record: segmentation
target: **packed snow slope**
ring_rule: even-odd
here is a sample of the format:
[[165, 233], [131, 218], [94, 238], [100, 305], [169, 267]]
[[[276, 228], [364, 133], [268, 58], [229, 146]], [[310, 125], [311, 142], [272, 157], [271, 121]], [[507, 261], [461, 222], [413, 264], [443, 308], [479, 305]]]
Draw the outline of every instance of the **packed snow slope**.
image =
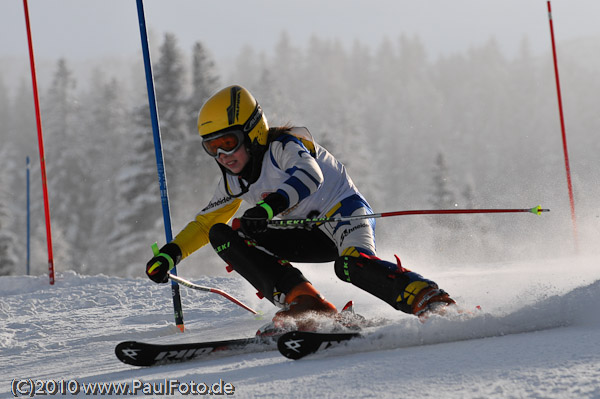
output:
[[[500, 264], [481, 264], [441, 269], [419, 268], [419, 272], [437, 281], [465, 307], [471, 309], [478, 305], [484, 309], [470, 317], [432, 318], [423, 324], [413, 317], [399, 313], [376, 299], [336, 279], [329, 265], [306, 265], [303, 269], [323, 293], [338, 306], [353, 298], [358, 311], [370, 317], [387, 319], [388, 323], [372, 334], [375, 338], [363, 340], [297, 361], [291, 361], [272, 351], [208, 359], [148, 368], [136, 368], [120, 363], [114, 355], [114, 345], [125, 340], [140, 340], [148, 342], [183, 342], [251, 336], [276, 311], [270, 304], [257, 298], [248, 284], [235, 275], [197, 279], [198, 283], [223, 289], [264, 313], [262, 321], [217, 295], [181, 288], [187, 332], [179, 334], [173, 324], [172, 303], [168, 286], [155, 284], [144, 278], [116, 278], [102, 275], [86, 276], [70, 272], [58, 273], [55, 286], [49, 286], [47, 276], [16, 276], [0, 278], [0, 398], [12, 397], [13, 379], [76, 381], [81, 384], [113, 382], [155, 384], [157, 388], [167, 379], [184, 383], [231, 384], [235, 397], [311, 398], [315, 397], [388, 398], [600, 398], [600, 258], [594, 256]], [[144, 392], [139, 391], [133, 396], [144, 397]]]

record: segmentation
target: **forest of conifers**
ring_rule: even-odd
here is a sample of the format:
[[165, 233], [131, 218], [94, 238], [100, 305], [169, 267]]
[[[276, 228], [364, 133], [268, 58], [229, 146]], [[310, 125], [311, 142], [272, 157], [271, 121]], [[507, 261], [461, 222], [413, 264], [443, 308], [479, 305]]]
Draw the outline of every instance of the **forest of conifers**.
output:
[[[399, 37], [372, 48], [358, 42], [349, 48], [333, 40], [314, 38], [300, 46], [294, 45], [284, 33], [270, 55], [246, 47], [230, 66], [217, 65], [200, 41], [192, 49], [180, 48], [175, 35], [166, 33], [152, 59], [174, 234], [184, 227], [208, 201], [221, 174], [214, 161], [203, 152], [196, 128], [197, 111], [212, 92], [231, 84], [241, 84], [255, 94], [272, 126], [287, 123], [308, 127], [315, 139], [346, 165], [354, 181], [376, 212], [410, 209], [471, 208], [528, 208], [540, 204], [552, 212], [542, 215], [412, 216], [378, 220], [378, 243], [381, 254], [398, 253], [407, 264], [444, 265], [477, 261], [495, 263], [531, 256], [561, 256], [573, 250], [574, 241], [551, 52], [533, 55], [524, 39], [519, 54], [508, 58], [493, 39], [462, 53], [431, 58], [417, 37]], [[58, 271], [142, 277], [152, 242], [165, 243], [164, 227], [142, 57], [132, 56], [130, 67], [120, 73], [106, 73], [100, 60], [86, 82], [78, 81], [69, 59], [55, 59], [51, 80], [39, 82], [55, 264]], [[26, 157], [31, 157], [31, 261], [33, 274], [46, 273], [47, 254], [36, 126], [29, 71], [23, 70], [21, 82], [8, 84], [0, 71], [0, 274], [24, 274], [27, 250]], [[597, 236], [599, 231], [600, 114], [597, 109], [600, 86], [598, 52], [584, 39], [559, 45], [559, 64], [576, 208], [579, 240]], [[222, 262], [206, 247], [191, 257], [181, 275], [223, 273]]]

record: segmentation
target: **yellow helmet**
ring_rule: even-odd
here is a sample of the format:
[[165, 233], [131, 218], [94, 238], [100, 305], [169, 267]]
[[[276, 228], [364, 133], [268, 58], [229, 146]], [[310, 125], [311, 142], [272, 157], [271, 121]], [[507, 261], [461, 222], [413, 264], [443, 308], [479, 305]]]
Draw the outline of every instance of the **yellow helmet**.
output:
[[267, 143], [267, 139], [269, 127], [266, 117], [263, 113], [261, 107], [249, 91], [238, 85], [234, 85], [225, 88], [219, 91], [206, 101], [200, 110], [198, 118], [198, 130], [200, 135], [204, 140], [212, 136], [232, 130], [241, 130], [245, 135], [247, 139], [247, 143], [249, 147], [258, 145], [264, 147]]

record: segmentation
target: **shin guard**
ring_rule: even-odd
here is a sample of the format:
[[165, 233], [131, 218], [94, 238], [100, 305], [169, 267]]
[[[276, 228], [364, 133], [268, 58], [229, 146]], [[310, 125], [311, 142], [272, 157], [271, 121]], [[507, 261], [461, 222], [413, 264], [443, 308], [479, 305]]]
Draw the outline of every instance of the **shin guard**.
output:
[[437, 288], [436, 284], [416, 273], [410, 271], [390, 262], [384, 261], [376, 257], [362, 254], [358, 257], [350, 256], [340, 256], [335, 263], [335, 271], [338, 278], [354, 285], [381, 299], [396, 309], [409, 314], [414, 314], [415, 299], [421, 290], [427, 287]]

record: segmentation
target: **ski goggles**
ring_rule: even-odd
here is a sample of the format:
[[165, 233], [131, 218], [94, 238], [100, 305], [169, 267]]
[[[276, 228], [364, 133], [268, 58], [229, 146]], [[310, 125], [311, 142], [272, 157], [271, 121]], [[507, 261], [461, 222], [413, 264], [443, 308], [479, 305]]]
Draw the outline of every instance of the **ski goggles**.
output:
[[239, 149], [244, 142], [244, 133], [240, 130], [235, 130], [219, 133], [217, 133], [213, 136], [203, 140], [202, 145], [206, 152], [212, 157], [216, 158], [221, 154], [230, 155]]

